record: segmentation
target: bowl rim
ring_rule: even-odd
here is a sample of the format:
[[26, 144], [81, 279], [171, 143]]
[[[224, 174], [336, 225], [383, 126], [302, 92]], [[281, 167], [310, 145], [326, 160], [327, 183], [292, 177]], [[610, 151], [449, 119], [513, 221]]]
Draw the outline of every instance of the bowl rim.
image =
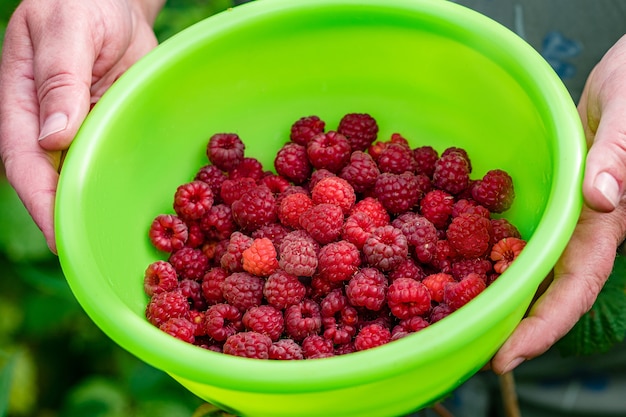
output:
[[[100, 100], [107, 105], [96, 106], [81, 128], [68, 154], [60, 177], [56, 203], [55, 220], [59, 258], [67, 280], [75, 296], [90, 318], [117, 344], [149, 364], [179, 377], [205, 384], [254, 392], [288, 392], [323, 391], [370, 382], [400, 374], [408, 367], [415, 367], [424, 361], [448, 356], [455, 346], [451, 336], [453, 327], [458, 331], [460, 316], [452, 316], [425, 329], [381, 348], [313, 361], [264, 361], [235, 357], [207, 351], [170, 337], [135, 314], [116, 295], [105, 276], [94, 277], [86, 265], [93, 261], [93, 254], [86, 255], [79, 261], [73, 260], [72, 253], [88, 245], [89, 237], [82, 233], [76, 221], [77, 212], [71, 208], [83, 186], [80, 173], [89, 169], [89, 161], [100, 131], [99, 124], [115, 118], [115, 102], [124, 100], [158, 73], [160, 64], [168, 61], [201, 38], [220, 36], [252, 19], [311, 8], [332, 10], [337, 7], [369, 7], [430, 15], [461, 27], [480, 27], [481, 36], [490, 39], [509, 54], [518, 56], [523, 71], [537, 83], [550, 98], [549, 107], [563, 123], [553, 126], [559, 137], [558, 150], [566, 150], [570, 158], [564, 163], [555, 163], [553, 187], [543, 216], [520, 258], [556, 259], [566, 246], [561, 235], [569, 235], [573, 231], [582, 203], [580, 195], [584, 149], [584, 138], [578, 117], [569, 94], [552, 69], [534, 49], [515, 34], [484, 15], [448, 1], [416, 0], [301, 0], [297, 1], [262, 0], [235, 7], [199, 22], [168, 39], [130, 68]], [[473, 339], [481, 335], [469, 330], [474, 326], [494, 325], [499, 319], [484, 314], [476, 302], [464, 306], [462, 337]], [[524, 262], [525, 274], [546, 276], [551, 268], [543, 262]], [[540, 284], [529, 279], [506, 283], [510, 291], [533, 291]], [[509, 313], [515, 308], [496, 298], [493, 307]], [[553, 207], [552, 201], [569, 202], [566, 212]], [[521, 263], [511, 265], [507, 273], [521, 274]], [[489, 290], [500, 291], [501, 284], [496, 280]], [[98, 302], [103, 298], [107, 300], [106, 308]], [[437, 330], [437, 338], [429, 337]]]

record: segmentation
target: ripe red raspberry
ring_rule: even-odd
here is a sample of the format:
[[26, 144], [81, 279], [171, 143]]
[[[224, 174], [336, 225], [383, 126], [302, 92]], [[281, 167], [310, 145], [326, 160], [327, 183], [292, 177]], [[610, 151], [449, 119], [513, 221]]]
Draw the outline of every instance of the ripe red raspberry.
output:
[[370, 310], [379, 311], [386, 300], [386, 293], [388, 285], [387, 277], [382, 272], [375, 268], [362, 268], [350, 279], [346, 288], [346, 295], [351, 304], [358, 307], [364, 307]]
[[344, 219], [343, 210], [339, 206], [332, 204], [319, 204], [313, 206], [301, 215], [300, 220], [300, 224], [303, 229], [320, 244], [323, 245], [334, 241], [341, 235]]
[[268, 336], [252, 331], [240, 332], [233, 335], [226, 339], [223, 348], [223, 353], [230, 355], [258, 359], [269, 359], [269, 350], [272, 345], [272, 341]]
[[157, 250], [170, 253], [183, 248], [188, 238], [188, 229], [186, 223], [176, 215], [168, 214], [159, 214], [153, 221], [149, 230], [149, 238], [152, 244]]
[[205, 299], [209, 305], [223, 303], [224, 299], [222, 289], [222, 285], [229, 273], [226, 269], [219, 267], [214, 267], [205, 273], [201, 283], [202, 292]]
[[268, 238], [274, 245], [277, 251], [285, 236], [290, 233], [292, 229], [285, 226], [280, 223], [273, 223], [264, 226], [252, 232], [251, 236], [255, 239], [264, 238]]
[[376, 162], [381, 173], [401, 174], [408, 171], [414, 174], [416, 169], [416, 163], [414, 157], [413, 152], [409, 146], [399, 143], [389, 143], [381, 152]]
[[302, 117], [293, 123], [290, 130], [290, 140], [298, 144], [306, 146], [309, 141], [316, 135], [324, 132], [325, 128], [325, 122], [315, 115]]
[[522, 251], [526, 244], [524, 240], [512, 237], [504, 238], [497, 242], [493, 247], [490, 254], [490, 258], [494, 263], [493, 267], [496, 273], [501, 274], [506, 270]]
[[225, 204], [218, 204], [211, 207], [211, 208], [200, 220], [199, 225], [207, 240], [219, 240], [228, 239], [232, 233], [236, 231], [238, 227], [233, 217], [231, 207]]
[[436, 162], [432, 180], [435, 187], [454, 195], [461, 193], [468, 187], [470, 178], [470, 169], [466, 160], [459, 152], [451, 152], [440, 157]]
[[260, 161], [255, 158], [251, 157], [244, 157], [238, 165], [228, 171], [228, 176], [230, 179], [251, 178], [256, 182], [259, 183], [265, 174], [263, 167]]
[[387, 275], [390, 283], [400, 278], [409, 278], [417, 280], [422, 280], [426, 275], [425, 270], [412, 259], [414, 258], [408, 258], [398, 265], [394, 270], [389, 272]]
[[331, 281], [346, 281], [355, 273], [360, 265], [361, 259], [360, 252], [354, 244], [344, 240], [341, 240], [336, 242], [332, 242], [322, 247], [320, 250], [318, 258], [318, 269], [319, 273], [322, 277]]
[[301, 229], [289, 232], [283, 239], [279, 247], [279, 253], [282, 253], [286, 246], [293, 242], [300, 242], [302, 239], [310, 243], [314, 249], [316, 257], [319, 252], [320, 246], [318, 242], [306, 231]]
[[306, 183], [307, 188], [309, 191], [313, 189], [316, 185], [317, 183], [323, 179], [330, 177], [336, 177], [337, 175], [327, 169], [317, 169], [313, 171], [309, 180], [307, 184]]
[[377, 141], [369, 146], [367, 150], [367, 152], [372, 158], [375, 162], [377, 162], [380, 155], [384, 149], [390, 142], [388, 141]]
[[297, 341], [301, 341], [306, 337], [313, 334], [320, 334], [322, 323], [320, 307], [315, 301], [308, 299], [303, 299], [300, 303], [288, 306], [284, 312], [285, 326], [286, 334], [293, 339]]
[[178, 286], [178, 277], [175, 268], [168, 262], [162, 260], [158, 260], [151, 263], [146, 269], [144, 275], [144, 292], [150, 297], [157, 293], [172, 291]]
[[334, 344], [343, 344], [351, 342], [353, 337], [356, 333], [356, 326], [358, 323], [358, 311], [349, 303], [348, 299], [341, 288], [336, 288], [327, 293], [322, 299], [320, 303], [323, 331], [323, 336], [327, 339], [331, 340]]
[[312, 167], [307, 154], [307, 150], [305, 146], [297, 143], [289, 142], [281, 147], [274, 160], [274, 166], [277, 173], [295, 184], [301, 184], [308, 180], [312, 171]]
[[454, 153], [459, 155], [465, 160], [470, 171], [471, 173], [472, 169], [472, 165], [471, 160], [467, 152], [464, 148], [456, 147], [452, 146], [447, 148], [442, 152], [441, 157], [449, 155]]
[[229, 238], [217, 241], [207, 241], [202, 245], [201, 249], [207, 256], [211, 261], [210, 267], [221, 267], [221, 260], [224, 254], [226, 254], [228, 245], [230, 242]]
[[242, 230], [251, 232], [265, 225], [276, 222], [277, 218], [277, 205], [273, 194], [266, 186], [259, 186], [245, 193], [241, 198], [234, 202], [231, 206], [233, 217]]
[[471, 192], [473, 198], [493, 213], [501, 213], [509, 209], [514, 201], [515, 195], [513, 181], [510, 175], [506, 172], [502, 170], [497, 169], [488, 171], [481, 179], [474, 183]]
[[442, 272], [437, 272], [439, 273], [434, 273], [427, 276], [420, 281], [428, 288], [432, 300], [440, 304], [443, 301], [444, 291], [446, 284], [449, 283], [455, 282], [454, 277], [450, 274]]
[[390, 215], [385, 209], [383, 205], [380, 201], [373, 197], [366, 197], [356, 202], [350, 214], [353, 215], [357, 213], [361, 212], [367, 215], [372, 220], [375, 227], [384, 226], [390, 224]]
[[312, 242], [307, 239], [301, 239], [288, 242], [280, 247], [279, 267], [286, 272], [298, 276], [309, 277], [314, 275], [317, 270], [319, 262], [318, 257], [318, 252], [316, 243]]
[[203, 231], [200, 225], [200, 220], [186, 220], [185, 222], [187, 226], [188, 232], [188, 236], [187, 240], [185, 244], [186, 247], [197, 248], [201, 246], [205, 241], [205, 236]]
[[475, 273], [485, 278], [493, 272], [493, 265], [490, 260], [483, 258], [464, 258], [452, 262], [451, 269], [452, 274], [456, 280], [460, 280], [470, 273]]
[[424, 195], [420, 202], [420, 213], [434, 224], [437, 229], [442, 229], [446, 227], [450, 218], [455, 201], [452, 195], [442, 190], [434, 189]]
[[376, 163], [370, 155], [362, 151], [354, 151], [350, 157], [349, 163], [339, 172], [339, 176], [349, 182], [356, 193], [364, 193], [373, 188], [377, 178], [380, 174], [380, 171]]
[[366, 113], [348, 113], [343, 116], [338, 125], [337, 131], [345, 136], [348, 140], [351, 146], [352, 151], [365, 151], [376, 140], [379, 128], [375, 119], [370, 115]]
[[363, 326], [355, 337], [354, 346], [357, 351], [361, 351], [384, 345], [385, 344], [391, 341], [391, 333], [388, 328], [376, 323]]
[[344, 223], [341, 238], [355, 245], [357, 249], [361, 250], [367, 239], [371, 236], [372, 232], [375, 228], [374, 222], [372, 220], [368, 215], [363, 212], [357, 212], [349, 216]]
[[268, 304], [280, 309], [284, 309], [289, 306], [300, 303], [306, 295], [306, 286], [300, 281], [296, 275], [288, 273], [282, 270], [278, 270], [268, 277], [264, 284], [263, 290], [263, 294]]
[[[201, 311], [195, 310], [190, 310], [189, 315], [189, 321], [193, 324], [194, 328], [194, 337], [199, 337], [206, 336], [205, 318], [206, 310]], [[195, 339], [193, 343], [195, 344]]]
[[344, 215], [348, 214], [356, 202], [356, 195], [354, 190], [350, 184], [344, 179], [335, 176], [321, 179], [314, 187], [311, 191], [311, 198], [314, 204], [333, 204], [339, 206], [342, 210]]
[[393, 327], [391, 335], [391, 340], [397, 340], [408, 335], [419, 331], [429, 326], [428, 320], [423, 317], [419, 316], [415, 316], [405, 320], [401, 320], [397, 325]]
[[172, 291], [158, 293], [153, 295], [147, 305], [145, 314], [150, 323], [158, 327], [171, 318], [187, 318], [190, 310], [190, 306], [186, 297], [182, 294], [180, 290], [176, 289]]
[[269, 188], [272, 193], [277, 196], [284, 192], [288, 187], [293, 186], [289, 181], [289, 180], [282, 176], [273, 173], [269, 174], [265, 173], [263, 177], [258, 183], [260, 185], [264, 185]]
[[423, 193], [419, 186], [416, 176], [410, 172], [406, 172], [401, 174], [387, 173], [382, 173], [377, 179], [374, 188], [374, 195], [382, 204], [387, 211], [393, 214], [400, 214], [410, 210], [418, 203]]
[[225, 253], [221, 256], [220, 263], [221, 267], [231, 272], [238, 272], [243, 271], [243, 252], [252, 245], [253, 239], [250, 237], [240, 232], [237, 231], [231, 234], [228, 245], [226, 247]]
[[244, 271], [262, 277], [266, 277], [275, 272], [278, 268], [278, 262], [276, 248], [270, 239], [266, 238], [253, 239], [252, 245], [243, 251], [242, 256], [242, 263]]
[[262, 304], [264, 279], [246, 272], [234, 272], [226, 278], [222, 286], [224, 299], [230, 304], [243, 311]]
[[458, 282], [447, 284], [444, 290], [444, 295], [443, 302], [449, 306], [454, 310], [457, 310], [473, 299], [484, 290], [486, 286], [484, 278], [477, 274], [471, 273]]
[[201, 280], [206, 271], [209, 269], [209, 258], [203, 253], [201, 249], [185, 247], [174, 252], [170, 255], [168, 260], [176, 270], [179, 279], [183, 279], [187, 278], [195, 280]]
[[226, 205], [230, 206], [237, 200], [241, 198], [244, 194], [258, 186], [255, 180], [249, 177], [243, 177], [245, 178], [229, 179], [225, 180], [222, 184], [220, 191], [220, 196], [222, 200]]
[[205, 314], [204, 323], [206, 334], [215, 340], [222, 342], [232, 335], [242, 331], [244, 327], [242, 321], [242, 312], [235, 306], [225, 303], [219, 303], [211, 306], [207, 309]]
[[368, 238], [363, 247], [363, 253], [368, 264], [383, 271], [390, 271], [394, 269], [408, 257], [408, 245], [407, 240], [402, 231], [390, 225], [374, 229], [371, 236]]
[[413, 156], [415, 161], [416, 167], [416, 173], [423, 174], [432, 179], [433, 174], [435, 169], [435, 164], [439, 157], [438, 153], [433, 147], [425, 145], [425, 146], [418, 147], [413, 150]]
[[330, 357], [334, 356], [334, 346], [332, 340], [327, 339], [320, 335], [314, 334], [306, 337], [302, 342], [302, 350], [303, 354], [306, 359], [316, 359]]
[[436, 244], [439, 239], [436, 227], [425, 217], [413, 212], [409, 212], [400, 216], [392, 222], [393, 226], [400, 229], [407, 239], [409, 246], [413, 249], [418, 260], [423, 263], [429, 263], [435, 255], [436, 249]]
[[343, 135], [335, 131], [329, 131], [317, 135], [310, 140], [307, 145], [307, 153], [310, 163], [317, 169], [326, 169], [333, 173], [337, 173], [348, 163], [351, 152], [351, 145], [347, 138]]
[[300, 193], [296, 193], [284, 197], [281, 201], [277, 213], [279, 221], [283, 224], [294, 229], [298, 229], [301, 227], [299, 222], [300, 216], [314, 205], [313, 200], [306, 194]]
[[469, 213], [482, 215], [483, 217], [490, 218], [491, 214], [488, 209], [483, 206], [479, 204], [474, 200], [470, 199], [462, 198], [456, 200], [453, 206], [451, 216], [456, 217], [464, 213]]
[[314, 300], [318, 302], [334, 290], [343, 287], [344, 283], [340, 281], [331, 281], [327, 279], [322, 277], [318, 274], [316, 274], [311, 277], [310, 283], [307, 289], [307, 297]]
[[282, 311], [270, 305], [261, 305], [248, 309], [243, 315], [242, 321], [247, 331], [254, 331], [266, 335], [272, 339], [272, 341], [278, 341], [284, 330], [284, 320]]
[[229, 171], [239, 164], [244, 158], [245, 145], [238, 135], [234, 133], [219, 133], [212, 135], [208, 142], [206, 152], [209, 161], [223, 171]]
[[492, 229], [490, 220], [476, 214], [463, 214], [453, 218], [446, 231], [447, 238], [458, 254], [466, 258], [477, 258], [486, 254], [490, 246]]
[[431, 305], [431, 296], [429, 290], [422, 282], [407, 278], [399, 278], [389, 285], [387, 293], [387, 303], [392, 314], [401, 320], [407, 319], [414, 316], [421, 316], [425, 315], [430, 311]]
[[301, 346], [296, 342], [292, 339], [287, 338], [281, 339], [273, 343], [269, 350], [269, 359], [276, 360], [300, 360], [304, 359], [304, 357]]
[[453, 262], [458, 256], [454, 248], [447, 239], [440, 239], [437, 243], [435, 257], [431, 260], [430, 265], [434, 267], [437, 270], [441, 272], [451, 273], [451, 266]]
[[214, 200], [214, 204], [218, 204], [221, 203], [221, 188], [222, 184], [228, 177], [224, 172], [214, 165], [208, 164], [201, 167], [197, 172], [193, 180], [203, 181], [209, 185], [213, 193]]
[[195, 325], [185, 318], [178, 317], [174, 317], [169, 319], [165, 322], [160, 325], [159, 329], [172, 336], [176, 338], [185, 342], [193, 344], [195, 341]]
[[432, 324], [448, 316], [454, 311], [451, 307], [444, 303], [441, 303], [433, 307], [429, 316], [429, 322]]
[[200, 181], [192, 181], [178, 186], [174, 196], [173, 208], [178, 216], [184, 220], [195, 219], [199, 219], [212, 207], [214, 199], [212, 189], [207, 183]]
[[356, 352], [353, 341], [349, 343], [341, 344], [335, 346], [335, 356], [338, 356]]
[[188, 300], [191, 309], [197, 311], [202, 311], [206, 309], [207, 303], [202, 293], [201, 282], [197, 280], [185, 278], [179, 281], [179, 288], [181, 292]]
[[493, 234], [492, 239], [492, 243], [496, 243], [502, 239], [510, 237], [521, 239], [521, 235], [519, 231], [516, 226], [511, 223], [505, 218], [501, 218], [499, 219], [491, 219], [492, 229]]

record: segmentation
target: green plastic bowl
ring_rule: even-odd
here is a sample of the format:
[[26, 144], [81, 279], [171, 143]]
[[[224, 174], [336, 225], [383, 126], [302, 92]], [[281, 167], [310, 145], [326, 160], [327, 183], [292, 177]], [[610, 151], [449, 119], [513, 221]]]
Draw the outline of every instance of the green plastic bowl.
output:
[[[488, 361], [520, 321], [542, 279], [549, 273], [572, 233], [582, 204], [581, 183], [585, 149], [583, 133], [573, 102], [560, 80], [536, 51], [510, 31], [482, 15], [444, 0], [260, 0], [210, 17], [166, 41], [124, 74], [97, 104], [82, 127], [65, 160], [57, 195], [56, 224], [59, 258], [72, 291], [92, 320], [115, 342], [145, 362], [168, 373], [196, 395], [235, 414], [249, 416], [398, 416], [431, 404], [472, 376]], [[172, 210], [171, 203], [176, 186], [191, 179], [198, 168], [207, 162], [204, 149], [211, 133], [236, 131], [245, 141], [247, 154], [258, 158], [270, 169], [277, 149], [288, 140], [290, 123], [303, 116], [317, 114], [332, 129], [347, 112], [368, 112], [379, 121], [381, 140], [398, 131], [414, 145], [431, 145], [440, 151], [450, 146], [464, 147], [472, 159], [475, 178], [494, 168], [506, 169], [515, 180], [516, 202], [507, 215], [529, 242], [520, 257], [492, 286], [455, 314], [422, 331], [379, 348], [338, 357], [304, 361], [266, 361], [240, 358], [204, 350], [170, 337], [147, 322], [143, 315], [147, 302], [142, 283], [144, 270], [150, 262], [161, 258], [146, 238], [153, 217]]]

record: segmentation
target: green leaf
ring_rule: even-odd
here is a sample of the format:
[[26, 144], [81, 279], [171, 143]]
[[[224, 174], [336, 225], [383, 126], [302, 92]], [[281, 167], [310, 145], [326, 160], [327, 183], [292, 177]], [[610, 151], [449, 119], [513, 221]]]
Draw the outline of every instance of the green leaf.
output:
[[626, 257], [617, 254], [612, 272], [597, 298], [593, 306], [561, 340], [555, 346], [563, 356], [582, 356], [605, 353], [626, 337]]

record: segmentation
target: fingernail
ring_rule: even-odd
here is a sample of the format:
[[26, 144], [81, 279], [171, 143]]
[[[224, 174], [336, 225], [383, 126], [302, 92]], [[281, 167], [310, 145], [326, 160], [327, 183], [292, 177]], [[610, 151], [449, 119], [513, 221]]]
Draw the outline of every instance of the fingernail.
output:
[[594, 187], [612, 204], [614, 208], [618, 206], [620, 198], [619, 193], [619, 186], [615, 178], [610, 174], [606, 172], [601, 172], [596, 178], [594, 183]]
[[54, 113], [47, 118], [44, 123], [40, 132], [39, 140], [42, 140], [51, 135], [66, 129], [68, 122], [68, 118], [66, 114], [60, 113]]
[[503, 373], [506, 373], [511, 371], [525, 361], [526, 360], [522, 357], [518, 357], [510, 361], [506, 366], [503, 371]]

